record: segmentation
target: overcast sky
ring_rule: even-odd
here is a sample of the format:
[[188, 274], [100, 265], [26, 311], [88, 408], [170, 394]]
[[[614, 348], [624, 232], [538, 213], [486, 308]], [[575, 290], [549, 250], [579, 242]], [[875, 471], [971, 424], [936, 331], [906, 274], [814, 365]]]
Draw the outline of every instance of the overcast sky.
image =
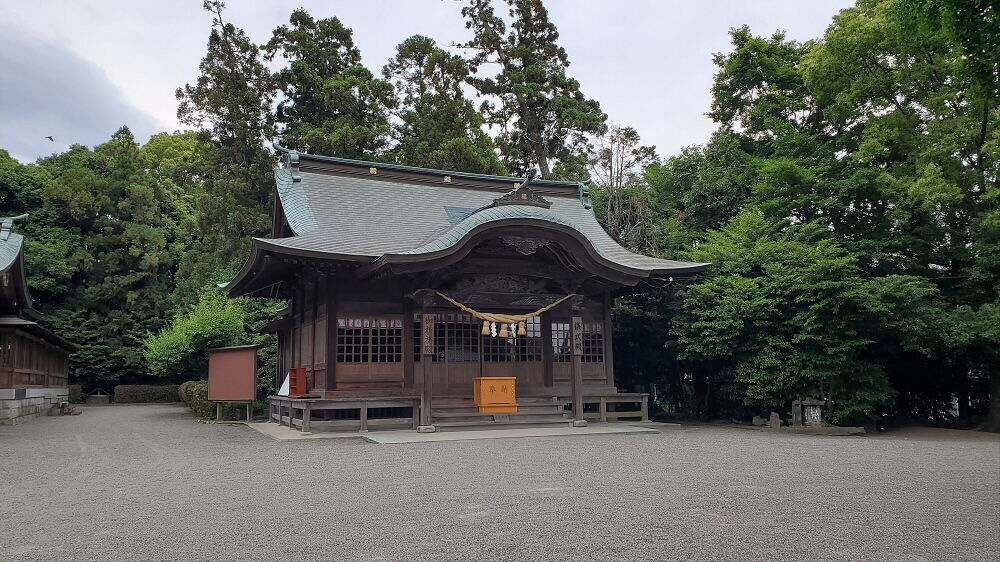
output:
[[[0, 146], [24, 162], [79, 144], [94, 145], [104, 141], [121, 125], [126, 123], [143, 143], [153, 132], [178, 130], [174, 89], [196, 78], [198, 64], [205, 51], [211, 15], [201, 9], [201, 0], [47, 0], [40, 2], [0, 0]], [[675, 153], [683, 146], [706, 142], [715, 126], [704, 114], [709, 110], [713, 52], [729, 51], [728, 30], [747, 23], [756, 34], [768, 34], [779, 29], [800, 41], [821, 37], [834, 14], [853, 3], [846, 0], [685, 0], [546, 0], [546, 4], [571, 60], [570, 74], [581, 82], [584, 93], [599, 101], [614, 123], [636, 127], [646, 144], [655, 144], [662, 156]], [[399, 42], [413, 34], [429, 35], [445, 46], [469, 39], [460, 14], [461, 3], [449, 0], [343, 0], [284, 2], [273, 0], [229, 0], [225, 17], [262, 44], [299, 4], [317, 18], [335, 15], [351, 28], [366, 64], [378, 73]]]

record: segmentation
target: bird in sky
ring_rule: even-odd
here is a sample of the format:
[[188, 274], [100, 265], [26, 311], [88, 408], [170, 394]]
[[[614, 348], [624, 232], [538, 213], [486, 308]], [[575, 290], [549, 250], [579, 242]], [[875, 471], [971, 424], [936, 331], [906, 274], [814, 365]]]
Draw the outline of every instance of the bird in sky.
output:
[[46, 138], [52, 142], [54, 142], [54, 137], [50, 135], [50, 136], [43, 137]]

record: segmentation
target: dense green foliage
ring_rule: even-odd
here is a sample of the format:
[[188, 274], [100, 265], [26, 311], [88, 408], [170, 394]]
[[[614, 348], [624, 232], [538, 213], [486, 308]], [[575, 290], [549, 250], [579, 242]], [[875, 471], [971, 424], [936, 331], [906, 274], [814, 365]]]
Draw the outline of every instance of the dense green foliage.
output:
[[[0, 214], [31, 213], [19, 227], [27, 235], [29, 282], [48, 324], [81, 347], [72, 360], [72, 376], [88, 390], [100, 383], [175, 382], [204, 376], [206, 348], [243, 343], [263, 343], [264, 373], [273, 377], [274, 342], [252, 333], [275, 315], [277, 305], [246, 299], [227, 301], [215, 287], [236, 272], [250, 236], [268, 234], [273, 192], [271, 140], [313, 153], [491, 174], [540, 172], [543, 177], [590, 181], [596, 214], [615, 238], [634, 251], [713, 264], [700, 279], [677, 279], [621, 300], [615, 310], [618, 386], [653, 391], [662, 407], [688, 416], [743, 418], [787, 409], [791, 400], [809, 396], [833, 399], [835, 421], [865, 423], [887, 416], [974, 421], [989, 411], [992, 380], [993, 423], [1000, 421], [1000, 108], [1000, 34], [995, 6], [983, 0], [864, 0], [837, 15], [823, 37], [801, 44], [778, 32], [761, 37], [746, 27], [732, 30], [732, 49], [716, 54], [711, 113], [719, 128], [708, 142], [661, 158], [631, 127], [614, 125], [568, 73], [569, 58], [541, 0], [469, 0], [462, 10], [469, 38], [455, 53], [418, 34], [401, 42], [379, 77], [363, 64], [351, 29], [333, 15], [319, 20], [300, 8], [260, 46], [225, 18], [222, 1], [206, 0], [212, 21], [198, 80], [177, 90], [179, 120], [196, 131], [156, 135], [140, 147], [125, 126], [94, 149], [79, 146], [25, 166], [0, 149]], [[204, 383], [185, 383], [180, 394], [193, 404]], [[486, 101], [477, 108], [465, 93], [472, 89]]]
[[113, 398], [115, 403], [170, 403], [179, 401], [178, 385], [170, 385], [160, 384], [158, 385], [115, 385], [113, 392]]
[[246, 325], [247, 321], [245, 312], [236, 300], [230, 300], [218, 290], [206, 290], [191, 309], [177, 316], [167, 328], [156, 334], [151, 334], [144, 342], [147, 365], [151, 374], [171, 381], [180, 382], [193, 377], [205, 378], [207, 374], [208, 350], [247, 343]]
[[[834, 399], [837, 420], [860, 422], [891, 413], [940, 420], [986, 414], [989, 378], [998, 379], [994, 330], [987, 326], [998, 301], [997, 248], [998, 94], [993, 73], [979, 71], [958, 35], [978, 45], [981, 21], [969, 30], [949, 12], [957, 3], [864, 0], [838, 15], [822, 40], [799, 45], [780, 34], [756, 37], [746, 27], [732, 31], [732, 52], [717, 54], [712, 116], [721, 126], [707, 146], [690, 148], [647, 169], [635, 183], [648, 189], [654, 206], [649, 220], [663, 255], [714, 263], [703, 283], [668, 290], [669, 299], [651, 319], [644, 296], [619, 310], [623, 325], [660, 319], [667, 329], [650, 334], [649, 345], [663, 349], [668, 375], [646, 379], [670, 389], [671, 406], [708, 417], [786, 411], [789, 400], [808, 395]], [[982, 4], [980, 17], [996, 25], [996, 13]]]

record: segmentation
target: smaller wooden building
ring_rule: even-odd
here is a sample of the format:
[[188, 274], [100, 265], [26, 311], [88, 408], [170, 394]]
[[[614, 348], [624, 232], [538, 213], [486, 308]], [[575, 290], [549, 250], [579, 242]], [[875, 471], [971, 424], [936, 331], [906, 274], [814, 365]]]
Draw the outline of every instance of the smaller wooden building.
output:
[[68, 396], [68, 356], [74, 349], [70, 343], [38, 324], [39, 314], [31, 308], [32, 302], [25, 275], [24, 258], [24, 236], [14, 232], [14, 223], [23, 216], [0, 218], [0, 423], [9, 424], [18, 423], [40, 414], [45, 414], [65, 403]]

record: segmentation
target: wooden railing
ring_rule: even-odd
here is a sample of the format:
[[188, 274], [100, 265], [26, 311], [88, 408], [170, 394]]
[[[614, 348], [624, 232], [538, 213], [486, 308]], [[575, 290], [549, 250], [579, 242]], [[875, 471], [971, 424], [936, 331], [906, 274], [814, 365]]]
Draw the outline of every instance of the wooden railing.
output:
[[[416, 428], [418, 424], [420, 399], [417, 397], [312, 399], [293, 399], [286, 397], [271, 396], [269, 418], [280, 425], [286, 425], [291, 428], [298, 427], [305, 433], [315, 429], [331, 431], [357, 431], [364, 432], [371, 429], [406, 428]], [[358, 419], [313, 420], [313, 411], [328, 411], [331, 410], [358, 410]], [[411, 408], [411, 415], [407, 417], [373, 418], [370, 413], [384, 408]]]
[[[584, 418], [602, 422], [619, 421], [627, 419], [637, 421], [649, 422], [648, 409], [648, 393], [617, 393], [598, 396], [584, 396], [585, 411]], [[634, 404], [637, 409], [625, 410], [620, 409], [621, 404]], [[586, 404], [598, 404], [597, 411], [586, 411]], [[568, 398], [562, 398], [564, 404], [571, 404], [572, 400]], [[614, 409], [609, 409], [609, 405], [614, 405]]]

